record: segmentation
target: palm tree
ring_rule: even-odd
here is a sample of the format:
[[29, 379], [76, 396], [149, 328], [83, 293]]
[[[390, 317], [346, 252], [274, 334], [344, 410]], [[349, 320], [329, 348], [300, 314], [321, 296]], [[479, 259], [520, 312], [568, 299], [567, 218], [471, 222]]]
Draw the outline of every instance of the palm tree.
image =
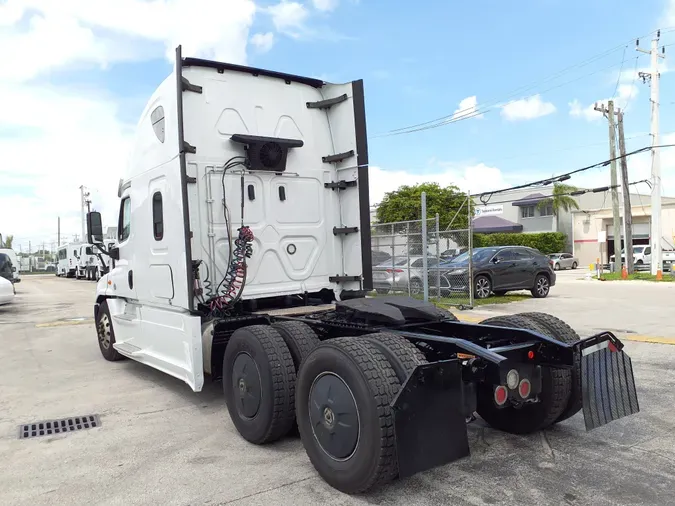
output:
[[570, 196], [571, 192], [578, 191], [578, 188], [574, 186], [561, 183], [554, 183], [553, 191], [551, 197], [541, 201], [536, 205], [540, 210], [544, 209], [551, 205], [553, 213], [556, 218], [556, 231], [559, 231], [559, 216], [561, 212], [568, 212], [573, 209], [579, 209], [579, 206], [574, 197]]

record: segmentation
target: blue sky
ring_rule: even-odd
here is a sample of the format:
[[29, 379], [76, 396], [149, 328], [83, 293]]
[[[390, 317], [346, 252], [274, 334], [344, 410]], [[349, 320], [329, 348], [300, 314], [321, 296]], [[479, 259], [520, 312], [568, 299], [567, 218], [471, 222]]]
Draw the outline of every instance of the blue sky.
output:
[[[586, 109], [595, 101], [617, 96], [618, 106], [628, 104], [625, 126], [628, 150], [649, 145], [649, 86], [633, 78], [637, 57], [632, 38], [642, 36], [641, 47], [648, 48], [652, 31], [662, 28], [661, 45], [675, 44], [675, 0], [646, 0], [642, 2], [527, 0], [519, 3], [478, 0], [471, 2], [428, 1], [419, 2], [352, 0], [259, 0], [193, 0], [188, 10], [186, 0], [101, 0], [93, 7], [82, 0], [0, 0], [0, 45], [16, 59], [0, 71], [3, 110], [11, 110], [0, 122], [0, 146], [10, 150], [9, 161], [0, 169], [6, 182], [0, 189], [1, 233], [15, 233], [22, 241], [55, 239], [55, 217], [61, 214], [65, 233], [78, 233], [79, 185], [86, 184], [110, 224], [116, 215], [116, 183], [123, 170], [126, 144], [147, 98], [172, 68], [167, 56], [179, 42], [187, 54], [215, 58], [340, 82], [361, 78], [365, 81], [369, 145], [374, 201], [400, 183], [433, 180], [479, 192], [563, 172], [607, 158], [607, 121]], [[383, 132], [437, 118], [476, 104], [489, 106], [483, 115], [426, 131], [392, 137], [377, 137]], [[663, 72], [661, 82], [661, 134], [675, 133], [673, 73]], [[675, 195], [675, 155], [663, 153], [664, 187]], [[607, 168], [568, 181], [581, 186], [610, 184]], [[644, 156], [629, 164], [632, 179], [643, 179], [649, 172], [649, 158]], [[85, 149], [64, 149], [68, 138], [86, 141]], [[26, 159], [25, 152], [48, 152], [49, 161]], [[650, 57], [641, 54], [637, 63], [640, 69], [648, 67]], [[603, 56], [583, 66], [577, 65], [605, 51]]]

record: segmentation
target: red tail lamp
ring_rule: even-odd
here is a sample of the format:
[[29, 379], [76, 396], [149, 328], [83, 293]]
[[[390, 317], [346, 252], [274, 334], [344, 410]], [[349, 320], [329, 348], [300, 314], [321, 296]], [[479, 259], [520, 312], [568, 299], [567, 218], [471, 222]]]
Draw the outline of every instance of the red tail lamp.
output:
[[508, 392], [505, 386], [500, 385], [495, 388], [494, 394], [494, 398], [495, 402], [498, 406], [502, 406], [506, 403], [508, 396]]

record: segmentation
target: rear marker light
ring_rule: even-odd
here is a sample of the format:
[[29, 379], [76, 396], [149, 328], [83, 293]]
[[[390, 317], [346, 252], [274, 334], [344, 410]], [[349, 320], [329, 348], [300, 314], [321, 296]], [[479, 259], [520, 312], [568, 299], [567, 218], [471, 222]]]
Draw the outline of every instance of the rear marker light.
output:
[[531, 384], [528, 379], [524, 379], [520, 381], [519, 388], [518, 388], [520, 396], [524, 399], [528, 397], [530, 395], [531, 391]]
[[529, 350], [527, 355], [528, 359], [532, 360], [533, 358], [534, 360], [534, 352], [531, 350]]
[[508, 397], [508, 393], [506, 388], [502, 385], [496, 387], [494, 394], [494, 398], [495, 402], [498, 406], [500, 406], [504, 405]]
[[518, 386], [519, 380], [519, 375], [517, 370], [513, 369], [507, 373], [507, 385], [509, 389], [514, 390]]

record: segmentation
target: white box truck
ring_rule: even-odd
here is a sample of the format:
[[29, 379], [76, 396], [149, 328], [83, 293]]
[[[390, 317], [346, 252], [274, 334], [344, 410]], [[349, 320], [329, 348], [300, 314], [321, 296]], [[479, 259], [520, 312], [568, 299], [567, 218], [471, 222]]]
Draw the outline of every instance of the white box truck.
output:
[[57, 270], [56, 275], [60, 277], [76, 277], [78, 270], [78, 261], [80, 254], [80, 243], [70, 243], [57, 247]]
[[[587, 430], [639, 411], [630, 360], [611, 331], [583, 339], [557, 318], [539, 312], [493, 318], [478, 325], [458, 322], [452, 314], [420, 300], [403, 297], [365, 297], [372, 288], [369, 200], [364, 90], [362, 81], [335, 84], [279, 72], [181, 56], [177, 47], [174, 71], [152, 95], [138, 123], [127, 173], [119, 185], [118, 245], [105, 248], [100, 213], [87, 213], [88, 235], [111, 258], [111, 270], [98, 281], [94, 311], [99, 348], [105, 360], [134, 359], [186, 382], [195, 392], [202, 389], [206, 377], [221, 381], [228, 412], [241, 437], [255, 444], [270, 443], [288, 434], [296, 423], [306, 453], [321, 477], [338, 490], [354, 494], [469, 455], [466, 425], [476, 412], [495, 428], [515, 433], [533, 432], [561, 422], [583, 409]], [[615, 401], [608, 407], [608, 392]]]

